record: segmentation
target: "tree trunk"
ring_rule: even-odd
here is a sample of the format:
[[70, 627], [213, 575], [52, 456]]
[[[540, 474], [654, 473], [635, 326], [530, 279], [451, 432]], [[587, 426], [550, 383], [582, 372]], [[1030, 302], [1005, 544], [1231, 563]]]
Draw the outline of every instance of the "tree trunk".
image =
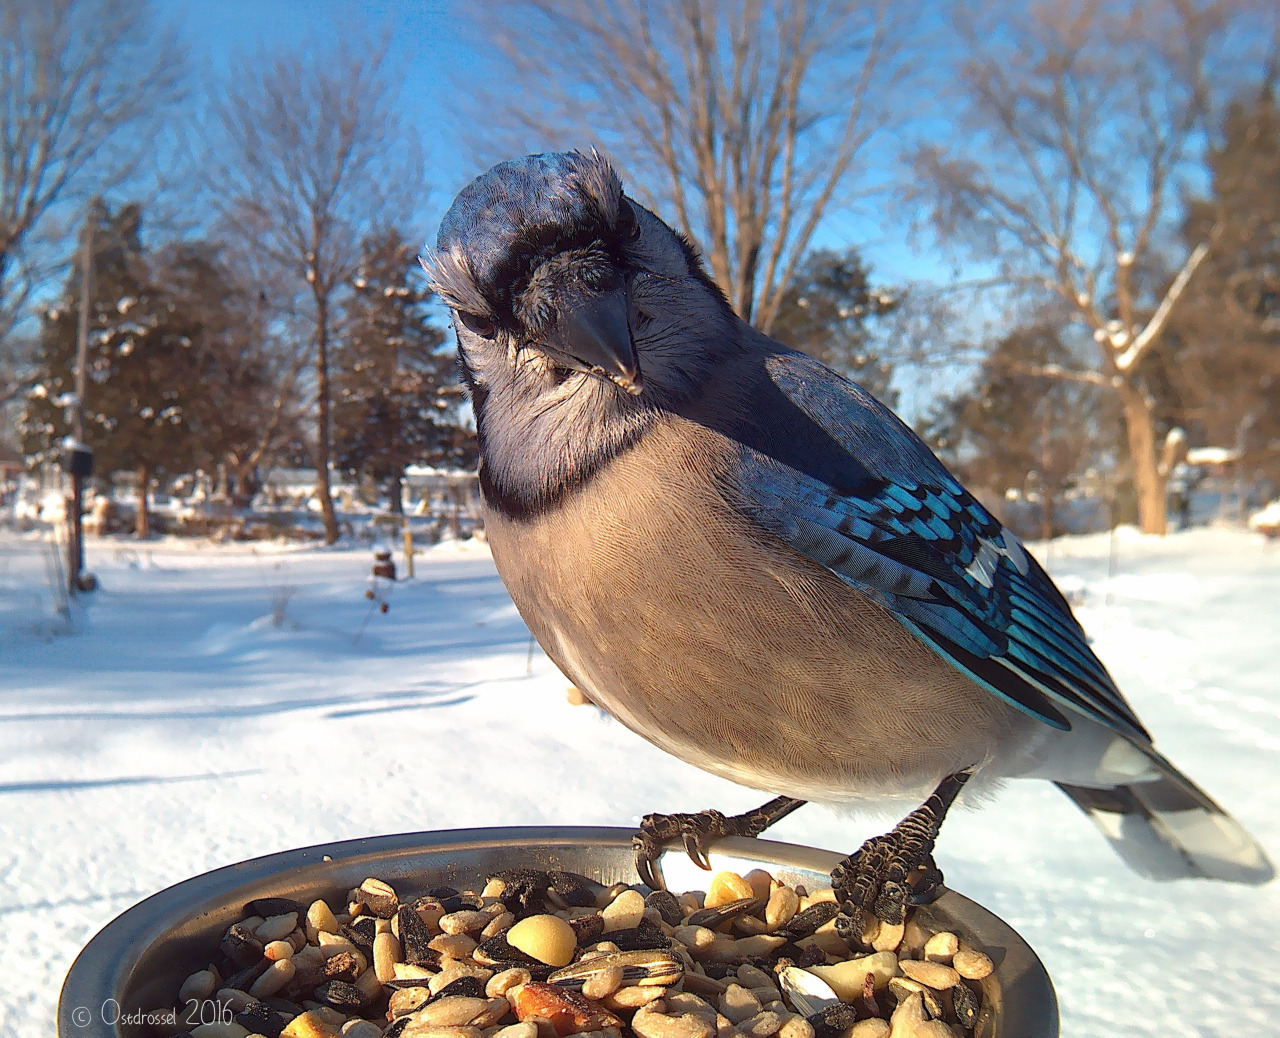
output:
[[1165, 478], [1160, 471], [1154, 423], [1150, 407], [1140, 387], [1126, 377], [1118, 387], [1122, 403], [1137, 502], [1140, 530], [1145, 534], [1165, 535], [1167, 531], [1165, 488]]
[[147, 495], [149, 480], [149, 468], [145, 465], [140, 465], [137, 470], [138, 485], [137, 490], [137, 515], [135, 527], [137, 539], [147, 539], [150, 535], [150, 528], [147, 501]]
[[1041, 498], [1041, 537], [1046, 543], [1054, 539], [1055, 533], [1056, 505], [1055, 494], [1046, 480], [1042, 485]]
[[1040, 451], [1042, 534], [1042, 539], [1048, 544], [1054, 537], [1055, 491], [1051, 484], [1051, 465], [1049, 407], [1043, 407], [1041, 413]]
[[316, 456], [317, 486], [325, 532], [325, 543], [331, 545], [339, 539], [339, 529], [331, 494], [329, 477], [330, 441], [330, 390], [327, 351], [328, 320], [327, 301], [317, 292], [316, 357], [317, 400], [318, 407]]

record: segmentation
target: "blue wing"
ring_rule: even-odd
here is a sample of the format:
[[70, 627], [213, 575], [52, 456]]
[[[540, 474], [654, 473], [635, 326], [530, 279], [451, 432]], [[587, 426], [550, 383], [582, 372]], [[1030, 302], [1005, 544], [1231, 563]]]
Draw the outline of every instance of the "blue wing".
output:
[[[1069, 730], [1071, 713], [1081, 713], [1144, 742], [1150, 739], [1085, 638], [1061, 593], [1019, 542], [967, 492], [909, 428], [869, 394], [802, 354], [772, 354], [765, 364], [772, 384], [743, 437], [744, 458], [735, 479], [742, 504], [756, 521], [878, 603], [953, 666], [1008, 703], [1054, 727]], [[806, 450], [774, 450], [759, 428], [780, 424], [795, 430], [796, 420], [777, 422], [775, 388], [827, 442], [810, 439]], [[844, 458], [816, 457], [835, 449]]]

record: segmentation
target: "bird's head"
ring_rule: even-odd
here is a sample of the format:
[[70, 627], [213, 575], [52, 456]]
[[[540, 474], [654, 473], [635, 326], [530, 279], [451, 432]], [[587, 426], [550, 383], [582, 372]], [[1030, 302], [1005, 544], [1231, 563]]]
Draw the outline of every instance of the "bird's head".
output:
[[609, 398], [667, 395], [671, 390], [673, 344], [667, 341], [692, 313], [714, 321], [728, 310], [691, 246], [649, 211], [624, 194], [618, 174], [600, 154], [572, 152], [528, 156], [498, 164], [462, 190], [443, 219], [431, 264], [434, 289], [453, 311], [462, 361], [473, 382], [487, 387], [514, 378], [551, 396], [565, 396], [586, 382], [601, 383]]
[[623, 192], [620, 176], [600, 154], [574, 152], [528, 156], [499, 164], [462, 189], [445, 216], [428, 266], [435, 291], [452, 310], [464, 374], [471, 389], [487, 476], [502, 493], [530, 502], [554, 496], [558, 489], [581, 483], [592, 470], [634, 441], [658, 411], [694, 396], [705, 383], [706, 370], [736, 342], [733, 313], [705, 271], [691, 244]]

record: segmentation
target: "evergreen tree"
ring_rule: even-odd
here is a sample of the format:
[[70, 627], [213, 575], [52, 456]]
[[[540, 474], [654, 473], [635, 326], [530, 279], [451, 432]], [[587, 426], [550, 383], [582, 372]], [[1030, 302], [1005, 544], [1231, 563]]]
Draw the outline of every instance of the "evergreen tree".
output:
[[1217, 227], [1217, 240], [1172, 321], [1173, 339], [1161, 361], [1182, 406], [1182, 421], [1196, 444], [1233, 446], [1243, 437], [1251, 468], [1269, 471], [1273, 479], [1280, 481], [1280, 409], [1280, 112], [1273, 83], [1268, 82], [1252, 97], [1234, 102], [1226, 113], [1217, 146], [1209, 152], [1210, 194], [1191, 203], [1183, 233], [1188, 241]]
[[1099, 386], [1029, 373], [1049, 366], [1078, 367], [1059, 334], [1056, 322], [1045, 321], [1018, 328], [992, 345], [971, 387], [937, 402], [923, 424], [923, 436], [965, 483], [1000, 497], [1011, 489], [1037, 504], [1036, 515], [1008, 515], [1008, 522], [1020, 535], [1046, 537], [1063, 532], [1060, 505], [1063, 496], [1114, 441], [1116, 426]]
[[898, 304], [890, 292], [869, 287], [869, 272], [856, 249], [851, 248], [843, 253], [822, 249], [807, 253], [784, 293], [770, 335], [793, 348], [808, 353], [859, 384], [892, 407], [897, 398], [890, 386], [892, 367], [873, 350], [868, 322], [876, 316], [888, 313]]
[[226, 458], [247, 456], [261, 439], [263, 426], [268, 422], [278, 388], [273, 381], [273, 371], [262, 320], [259, 287], [241, 282], [217, 246], [205, 241], [175, 243], [157, 252], [150, 263], [153, 291], [164, 299], [172, 331], [180, 330], [195, 346], [194, 363], [199, 372], [198, 391], [187, 394], [185, 419], [194, 441], [193, 463], [210, 470]]
[[352, 283], [354, 291], [335, 364], [333, 413], [335, 456], [339, 466], [386, 485], [393, 509], [400, 509], [400, 480], [407, 464], [422, 463], [445, 467], [470, 466], [475, 463], [474, 437], [464, 425], [460, 411], [463, 399], [453, 350], [445, 345], [443, 331], [430, 320], [430, 293], [415, 257], [415, 251], [396, 230], [388, 230], [365, 239], [358, 272]]
[[[146, 494], [153, 475], [185, 473], [217, 447], [212, 431], [236, 403], [216, 394], [220, 343], [212, 332], [217, 324], [228, 326], [226, 314], [214, 323], [222, 283], [197, 251], [176, 251], [163, 264], [149, 265], [142, 241], [142, 213], [138, 205], [126, 205], [114, 213], [104, 206], [93, 207], [88, 218], [94, 221], [91, 305], [86, 359], [85, 438], [95, 455], [95, 470], [102, 477], [121, 470], [135, 471], [138, 485], [138, 535], [149, 535]], [[38, 350], [38, 385], [23, 415], [24, 449], [33, 463], [54, 460], [71, 428], [59, 398], [73, 391], [82, 274], [78, 267], [71, 272], [60, 302], [46, 310]]]

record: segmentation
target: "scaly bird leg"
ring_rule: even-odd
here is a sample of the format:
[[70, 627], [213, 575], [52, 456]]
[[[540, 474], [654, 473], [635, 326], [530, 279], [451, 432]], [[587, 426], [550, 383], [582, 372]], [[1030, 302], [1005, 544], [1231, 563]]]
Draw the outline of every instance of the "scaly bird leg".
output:
[[835, 929], [847, 942], [859, 939], [868, 912], [884, 922], [897, 924], [903, 921], [907, 904], [927, 903], [937, 897], [943, 878], [931, 854], [947, 811], [973, 771], [967, 770], [946, 777], [921, 807], [914, 810], [888, 833], [868, 840], [832, 870], [832, 884], [840, 910]]
[[706, 856], [709, 845], [716, 840], [728, 836], [756, 837], [767, 828], [804, 804], [802, 800], [780, 796], [756, 809], [732, 817], [715, 810], [706, 810], [698, 813], [648, 814], [641, 820], [639, 832], [633, 837], [633, 849], [637, 871], [642, 882], [655, 890], [666, 888], [657, 866], [657, 862], [665, 843], [680, 837], [691, 860], [702, 869], [709, 870], [711, 866]]

